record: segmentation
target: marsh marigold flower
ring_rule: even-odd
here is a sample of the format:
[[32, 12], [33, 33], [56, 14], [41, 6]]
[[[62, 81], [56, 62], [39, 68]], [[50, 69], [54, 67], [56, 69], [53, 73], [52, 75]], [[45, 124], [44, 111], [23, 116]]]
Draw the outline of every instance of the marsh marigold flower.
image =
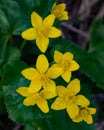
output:
[[77, 114], [79, 110], [78, 107], [78, 105], [82, 105], [80, 106], [84, 107], [90, 104], [89, 100], [84, 96], [82, 95], [77, 95], [80, 90], [80, 81], [77, 79], [72, 80], [68, 85], [67, 88], [63, 86], [57, 86], [56, 91], [56, 92], [58, 96], [54, 102], [52, 103], [51, 108], [55, 110], [59, 110], [66, 109], [69, 116], [72, 118], [76, 117]]
[[49, 63], [45, 55], [42, 54], [38, 56], [36, 63], [36, 69], [34, 68], [29, 68], [25, 69], [21, 72], [25, 78], [30, 79], [28, 80], [32, 80], [31, 81], [29, 89], [30, 92], [36, 92], [42, 88], [42, 87], [46, 90], [52, 91], [53, 93], [53, 89], [55, 94], [56, 90], [56, 87], [55, 82], [51, 79], [54, 79], [58, 77], [62, 73], [62, 69], [58, 67], [54, 67], [54, 66], [49, 67]]
[[34, 88], [33, 91], [30, 92], [29, 89], [29, 87], [21, 87], [16, 90], [16, 91], [23, 96], [26, 97], [23, 102], [24, 105], [27, 106], [32, 106], [36, 104], [38, 107], [39, 108], [40, 108], [42, 112], [47, 113], [49, 112], [49, 109], [48, 104], [46, 99], [50, 99], [54, 97], [55, 96], [52, 92], [43, 90], [39, 92], [37, 91], [38, 92], [34, 92]]
[[63, 3], [55, 5], [57, 4], [55, 2], [52, 8], [51, 12], [57, 19], [62, 20], [68, 20], [69, 19], [68, 14], [68, 12], [66, 10], [65, 12], [66, 4]]
[[66, 82], [69, 82], [71, 77], [71, 72], [74, 71], [78, 70], [79, 68], [79, 66], [77, 62], [73, 60], [73, 54], [69, 52], [67, 52], [64, 54], [60, 53], [62, 52], [56, 51], [55, 50], [54, 57], [54, 61], [57, 63], [53, 66], [61, 67], [63, 70], [63, 72], [61, 76]]
[[93, 122], [92, 114], [95, 114], [96, 112], [96, 108], [92, 108], [87, 106], [87, 103], [86, 106], [82, 107], [81, 106], [83, 104], [79, 104], [81, 105], [76, 107], [77, 112], [76, 110], [76, 114], [74, 108], [75, 107], [71, 106], [69, 111], [72, 111], [70, 112], [74, 114], [71, 114], [71, 119], [72, 117], [73, 122], [81, 122], [83, 120], [88, 124], [92, 124]]
[[49, 42], [49, 38], [55, 38], [61, 36], [61, 34], [62, 34], [60, 30], [55, 27], [52, 26], [54, 22], [55, 19], [53, 15], [52, 14], [48, 16], [43, 20], [42, 19], [36, 12], [33, 12], [31, 15], [31, 22], [33, 27], [32, 27], [28, 29], [23, 32], [22, 33], [22, 37], [27, 40], [32, 40], [36, 39], [36, 44], [40, 50], [41, 52], [45, 52], [47, 49]]

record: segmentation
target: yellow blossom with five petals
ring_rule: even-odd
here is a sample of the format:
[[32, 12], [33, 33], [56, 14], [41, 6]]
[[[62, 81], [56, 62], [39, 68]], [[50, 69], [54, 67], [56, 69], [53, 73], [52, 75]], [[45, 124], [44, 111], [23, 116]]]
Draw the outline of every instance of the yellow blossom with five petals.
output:
[[62, 69], [58, 67], [54, 67], [54, 66], [49, 67], [49, 63], [45, 55], [42, 54], [38, 56], [36, 63], [36, 68], [28, 68], [24, 69], [21, 73], [22, 73], [24, 77], [30, 80], [31, 80], [31, 82], [29, 88], [29, 92], [35, 92], [39, 91], [42, 87], [46, 90], [48, 91], [48, 90], [53, 92], [53, 89], [55, 94], [56, 92], [56, 85], [54, 81], [51, 79], [54, 79], [58, 77], [62, 73]]
[[[79, 110], [78, 107], [80, 105], [83, 107], [87, 106], [91, 103], [89, 101], [85, 96], [81, 95], [77, 95], [80, 90], [80, 81], [77, 79], [72, 80], [68, 85], [67, 88], [63, 86], [57, 86], [56, 91], [56, 92], [58, 96], [54, 102], [52, 103], [51, 108], [55, 110], [59, 110], [66, 109], [69, 116], [72, 118], [76, 117], [76, 114], [77, 116]], [[73, 111], [74, 109], [74, 113]]]
[[78, 70], [79, 68], [79, 64], [74, 60], [73, 59], [73, 54], [69, 52], [67, 52], [63, 54], [61, 52], [57, 51], [55, 51], [54, 56], [54, 61], [57, 63], [53, 65], [59, 67], [61, 67], [63, 70], [63, 72], [61, 76], [66, 82], [69, 82], [71, 77], [71, 72], [74, 71]]
[[76, 110], [78, 111], [76, 113], [75, 110], [73, 106], [71, 106], [69, 110], [71, 112], [69, 113], [74, 113], [70, 115], [72, 116], [71, 117], [74, 123], [75, 122], [80, 122], [84, 120], [87, 124], [92, 124], [93, 122], [92, 114], [95, 114], [96, 112], [96, 108], [88, 107], [87, 105], [83, 107], [81, 105], [83, 104], [80, 104], [80, 106], [77, 106]]
[[57, 4], [55, 2], [52, 8], [51, 12], [57, 19], [62, 20], [68, 20], [69, 19], [68, 12], [66, 10], [65, 12], [66, 4], [63, 3], [55, 5]]
[[49, 42], [49, 38], [54, 38], [58, 37], [62, 35], [62, 32], [58, 29], [57, 28], [52, 26], [54, 23], [55, 17], [51, 14], [47, 16], [43, 21], [41, 17], [42, 16], [39, 16], [36, 12], [32, 12], [31, 17], [31, 22], [33, 27], [32, 27], [28, 29], [23, 32], [22, 33], [22, 37], [27, 40], [32, 40], [36, 39], [36, 44], [40, 50], [41, 52], [45, 52], [47, 49]]
[[21, 87], [16, 90], [16, 91], [23, 96], [26, 97], [23, 102], [24, 105], [27, 106], [32, 106], [36, 104], [38, 107], [39, 108], [40, 108], [42, 112], [47, 113], [49, 112], [49, 109], [48, 104], [46, 99], [50, 99], [54, 97], [55, 97], [54, 92], [52, 93], [53, 92], [43, 90], [39, 92], [37, 91], [38, 92], [34, 92], [34, 90], [30, 92], [29, 89], [29, 87]]

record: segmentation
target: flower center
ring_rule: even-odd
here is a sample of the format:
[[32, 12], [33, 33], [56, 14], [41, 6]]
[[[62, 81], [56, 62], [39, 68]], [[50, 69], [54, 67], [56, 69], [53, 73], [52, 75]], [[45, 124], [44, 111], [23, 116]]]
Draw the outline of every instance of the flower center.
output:
[[80, 110], [80, 115], [83, 117], [85, 117], [89, 115], [89, 113], [87, 109], [83, 108]]
[[35, 97], [35, 101], [36, 100], [40, 98], [40, 94], [38, 93], [34, 93], [33, 96], [34, 99]]
[[38, 28], [38, 34], [43, 37], [44, 36], [46, 36], [46, 38], [49, 32], [49, 28], [47, 27], [40, 27], [42, 28]]
[[70, 66], [70, 63], [66, 60], [62, 60], [59, 65], [61, 67], [65, 70], [64, 71], [68, 70]]
[[53, 14], [58, 18], [62, 16], [62, 15], [58, 9], [54, 7], [52, 11]]
[[76, 98], [76, 96], [66, 96], [65, 98], [68, 104], [70, 104], [74, 102], [75, 102]]
[[40, 78], [41, 82], [45, 82], [43, 81], [47, 80], [48, 76], [47, 78], [47, 75], [43, 74], [41, 74]]

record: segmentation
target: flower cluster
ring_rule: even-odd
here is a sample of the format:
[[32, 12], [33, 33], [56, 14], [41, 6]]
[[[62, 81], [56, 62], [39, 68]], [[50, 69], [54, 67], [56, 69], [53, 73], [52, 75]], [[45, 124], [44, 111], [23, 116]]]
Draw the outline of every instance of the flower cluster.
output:
[[[83, 120], [87, 123], [89, 124], [93, 123], [93, 120], [91, 115], [95, 113], [97, 109], [89, 107], [90, 103], [90, 102], [84, 95], [78, 94], [80, 91], [80, 83], [79, 79], [75, 79], [71, 80], [72, 72], [77, 70], [79, 69], [79, 65], [74, 59], [73, 61], [74, 55], [70, 52], [62, 53], [55, 49], [54, 54], [54, 63], [50, 65], [47, 58], [44, 54], [40, 54], [37, 58], [35, 68], [32, 68], [34, 67], [24, 69], [21, 73], [26, 79], [30, 80], [30, 83], [28, 87], [24, 86], [20, 87], [16, 90], [17, 92], [18, 93], [25, 97], [23, 104], [26, 106], [37, 105], [40, 110], [45, 113], [49, 112], [48, 100], [53, 98], [56, 97], [55, 101], [51, 104], [51, 109], [56, 110], [61, 110], [66, 109], [67, 112], [70, 118], [75, 122], [79, 122]], [[41, 52], [45, 53], [48, 47], [49, 42], [49, 38], [55, 38], [61, 36], [62, 32], [58, 29], [55, 27], [53, 27], [54, 22], [56, 18], [60, 20], [67, 20], [68, 18], [68, 14], [66, 10], [65, 12], [66, 5], [63, 3], [56, 5], [56, 3], [52, 6], [51, 14], [47, 16], [44, 20], [35, 12], [34, 11], [31, 15], [31, 22], [33, 27], [32, 27], [28, 29], [22, 33], [22, 37], [27, 40], [32, 40], [36, 39], [36, 44]], [[58, 87], [54, 79], [58, 78], [60, 76], [68, 85], [66, 86], [62, 86], [60, 82], [60, 85]]]

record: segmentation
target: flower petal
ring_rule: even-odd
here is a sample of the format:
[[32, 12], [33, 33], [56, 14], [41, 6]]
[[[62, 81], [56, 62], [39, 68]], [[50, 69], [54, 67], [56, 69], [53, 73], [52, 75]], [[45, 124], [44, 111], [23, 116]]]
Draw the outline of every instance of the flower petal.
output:
[[39, 91], [42, 87], [42, 82], [39, 80], [35, 80], [31, 81], [31, 82], [29, 86], [29, 90], [27, 90], [31, 93], [35, 93]]
[[47, 33], [47, 37], [52, 38], [56, 38], [62, 35], [62, 34], [61, 30], [60, 30], [55, 27], [51, 27], [49, 30], [48, 35]]
[[69, 52], [67, 52], [63, 55], [63, 59], [69, 61], [71, 61], [73, 58], [73, 54]]
[[77, 94], [80, 90], [80, 81], [77, 79], [72, 80], [70, 83], [69, 83], [67, 87], [69, 91], [69, 95], [72, 96]]
[[28, 29], [23, 32], [22, 33], [22, 37], [27, 40], [32, 40], [36, 39], [36, 30], [34, 28], [30, 28]]
[[53, 64], [48, 70], [46, 74], [49, 78], [56, 79], [58, 77], [62, 74], [63, 70], [61, 67], [55, 67]]
[[51, 13], [52, 11], [56, 5], [56, 2], [55, 2], [52, 7]]
[[55, 20], [55, 16], [51, 14], [47, 16], [43, 21], [43, 26], [49, 27], [48, 28], [52, 26]]
[[90, 115], [89, 115], [86, 117], [82, 119], [88, 124], [92, 124], [93, 122], [92, 116]]
[[90, 114], [95, 114], [96, 112], [96, 108], [93, 108], [89, 107], [87, 108]]
[[48, 80], [44, 80], [43, 84], [43, 88], [48, 91], [51, 91], [52, 93], [56, 93], [56, 85], [54, 81], [50, 79], [46, 79]]
[[32, 25], [34, 28], [37, 27], [41, 27], [42, 25], [42, 18], [39, 16], [40, 15], [35, 12], [34, 11], [31, 15], [31, 21]]
[[84, 119], [80, 116], [75, 117], [77, 118], [72, 119], [74, 123], [75, 122], [80, 122]]
[[70, 118], [75, 119], [79, 114], [79, 110], [78, 105], [75, 104], [75, 103], [71, 103], [73, 104], [68, 105], [66, 111], [67, 109], [67, 112]]
[[33, 96], [30, 96], [26, 98], [23, 102], [24, 105], [26, 106], [35, 105], [36, 103], [35, 97], [34, 99]]
[[68, 92], [67, 88], [66, 88], [62, 86], [57, 86], [56, 91], [58, 95], [59, 96], [64, 98], [67, 94]]
[[47, 50], [49, 42], [49, 38], [42, 36], [38, 36], [36, 40], [36, 43], [41, 52], [45, 53], [46, 49]]
[[21, 87], [17, 89], [16, 92], [17, 92], [23, 96], [26, 97], [28, 97], [30, 94], [28, 90], [28, 87]]
[[70, 71], [66, 71], [61, 75], [63, 79], [67, 82], [69, 82], [71, 78], [71, 72]]
[[38, 71], [42, 74], [44, 74], [47, 70], [49, 66], [48, 60], [47, 59], [45, 55], [42, 54], [38, 56], [36, 63], [36, 67]]
[[64, 98], [60, 97], [56, 98], [56, 99], [51, 106], [52, 109], [57, 110], [61, 110], [66, 108], [67, 104]]
[[66, 11], [64, 11], [60, 17], [57, 19], [62, 20], [68, 20], [69, 19], [68, 12]]
[[34, 68], [28, 68], [21, 71], [21, 72], [24, 77], [30, 80], [32, 80], [38, 77], [39, 77], [39, 72]]
[[49, 109], [47, 101], [43, 98], [40, 98], [39, 100], [38, 98], [37, 105], [41, 110], [42, 112], [47, 113], [49, 112]]
[[57, 10], [61, 11], [65, 10], [66, 6], [66, 4], [62, 3], [57, 5], [56, 6]]
[[85, 96], [81, 95], [77, 95], [76, 98], [76, 103], [82, 107], [87, 107], [90, 103], [90, 102]]
[[57, 63], [61, 62], [63, 59], [63, 54], [60, 52], [56, 50], [55, 49], [54, 57], [54, 61]]
[[43, 98], [46, 99], [50, 99], [56, 96], [56, 92], [49, 91], [45, 90], [42, 90], [40, 93]]
[[75, 61], [73, 60], [70, 64], [70, 70], [73, 71], [80, 69], [79, 68], [79, 64]]

